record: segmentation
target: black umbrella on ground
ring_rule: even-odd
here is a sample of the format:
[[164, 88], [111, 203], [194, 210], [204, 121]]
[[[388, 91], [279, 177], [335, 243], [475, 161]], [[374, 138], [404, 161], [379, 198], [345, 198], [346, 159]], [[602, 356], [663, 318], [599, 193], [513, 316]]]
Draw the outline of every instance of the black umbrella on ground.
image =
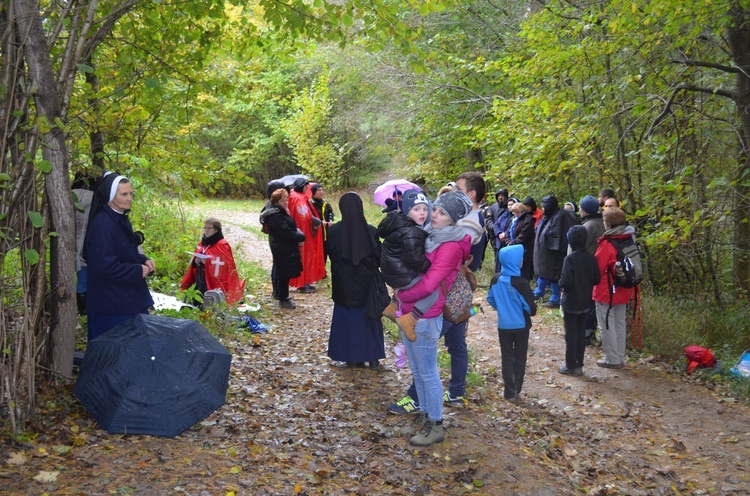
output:
[[175, 437], [222, 406], [225, 402], [231, 359], [229, 352], [197, 321], [157, 316], [141, 315], [89, 342], [73, 392], [88, 411], [104, 429], [112, 433], [141, 434], [169, 437]]

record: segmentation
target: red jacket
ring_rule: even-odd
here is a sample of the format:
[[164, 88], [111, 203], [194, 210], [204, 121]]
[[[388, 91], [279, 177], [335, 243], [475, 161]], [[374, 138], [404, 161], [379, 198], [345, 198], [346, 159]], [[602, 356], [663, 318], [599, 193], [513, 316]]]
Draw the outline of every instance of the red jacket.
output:
[[[436, 289], [440, 289], [440, 295], [436, 303], [424, 314], [424, 318], [433, 318], [442, 315], [445, 293], [449, 290], [455, 279], [461, 263], [468, 259], [471, 246], [471, 238], [468, 234], [460, 241], [453, 241], [442, 243], [433, 253], [427, 253], [426, 257], [431, 261], [431, 266], [419, 282], [410, 288], [398, 291], [398, 297], [402, 304], [401, 312], [405, 314], [410, 312], [416, 302], [432, 294]], [[443, 281], [445, 282], [445, 292], [440, 288]]]
[[614, 305], [627, 304], [630, 300], [633, 292], [633, 288], [616, 287], [614, 293], [610, 296], [614, 279], [614, 265], [617, 260], [617, 249], [607, 240], [612, 239], [623, 239], [631, 236], [630, 232], [621, 234], [605, 235], [599, 238], [598, 243], [598, 247], [595, 255], [601, 276], [600, 281], [593, 289], [593, 300], [597, 302], [601, 302]]
[[[196, 248], [195, 252], [210, 257], [205, 260], [205, 277], [207, 290], [220, 289], [224, 292], [228, 304], [235, 304], [244, 297], [245, 280], [240, 280], [238, 274], [230, 245], [224, 238], [206, 248], [200, 243]], [[181, 290], [186, 289], [196, 282], [195, 278], [197, 268], [192, 259], [188, 269], [180, 285]]]

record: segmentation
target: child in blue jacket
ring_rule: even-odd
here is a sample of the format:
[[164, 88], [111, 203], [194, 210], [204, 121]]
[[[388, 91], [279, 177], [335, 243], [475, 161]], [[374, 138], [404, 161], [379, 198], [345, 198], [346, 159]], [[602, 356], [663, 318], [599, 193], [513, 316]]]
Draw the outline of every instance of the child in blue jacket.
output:
[[520, 277], [524, 251], [523, 245], [512, 245], [499, 250], [498, 255], [502, 272], [494, 277], [487, 298], [488, 303], [498, 312], [498, 335], [501, 349], [502, 363], [502, 373], [504, 384], [504, 397], [514, 403], [521, 391], [525, 374], [531, 317], [536, 314], [535, 300], [528, 280]]

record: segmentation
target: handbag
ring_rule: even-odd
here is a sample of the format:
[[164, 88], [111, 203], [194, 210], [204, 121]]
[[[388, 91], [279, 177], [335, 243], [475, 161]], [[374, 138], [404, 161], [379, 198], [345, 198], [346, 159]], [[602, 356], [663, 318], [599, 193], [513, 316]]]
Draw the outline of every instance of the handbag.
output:
[[466, 262], [460, 265], [453, 283], [446, 293], [445, 288], [445, 282], [441, 283], [445, 297], [443, 309], [443, 317], [451, 323], [458, 324], [466, 320], [472, 316], [471, 309], [473, 301], [473, 293], [477, 286], [477, 281], [475, 276], [468, 267], [471, 262], [471, 257]]
[[379, 270], [376, 264], [372, 263], [371, 268], [372, 277], [370, 279], [370, 285], [367, 300], [365, 307], [365, 316], [371, 319], [380, 319], [385, 308], [389, 305], [391, 298], [385, 283]]

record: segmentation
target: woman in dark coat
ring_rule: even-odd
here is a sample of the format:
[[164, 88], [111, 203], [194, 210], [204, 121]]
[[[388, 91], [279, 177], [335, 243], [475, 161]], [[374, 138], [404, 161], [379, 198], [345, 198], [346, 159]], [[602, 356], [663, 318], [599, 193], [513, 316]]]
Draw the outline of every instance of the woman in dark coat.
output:
[[272, 254], [274, 269], [272, 275], [276, 298], [282, 308], [293, 309], [297, 307], [289, 296], [289, 280], [298, 277], [302, 270], [302, 263], [300, 253], [300, 244], [305, 241], [305, 235], [298, 229], [294, 220], [289, 214], [287, 208], [289, 193], [281, 187], [271, 194], [270, 203], [261, 214], [261, 221], [267, 229], [269, 234], [269, 243]]
[[333, 360], [346, 362], [347, 366], [363, 367], [365, 362], [369, 362], [370, 368], [378, 368], [380, 359], [385, 358], [384, 336], [381, 319], [371, 319], [365, 316], [365, 307], [374, 271], [378, 271], [381, 251], [375, 227], [368, 225], [364, 215], [361, 198], [355, 192], [348, 192], [341, 197], [339, 204], [342, 220], [329, 228], [328, 236], [332, 278], [332, 296], [334, 305], [328, 349], [328, 356]]
[[127, 214], [130, 210], [134, 195], [132, 186], [127, 178], [109, 172], [100, 182], [93, 198], [85, 243], [86, 259], [88, 266], [87, 310], [88, 314], [88, 340], [93, 339], [141, 314], [147, 314], [153, 302], [145, 279], [155, 268], [154, 261], [139, 252], [138, 247], [141, 241], [135, 235]]
[[512, 208], [512, 212], [515, 217], [511, 223], [509, 239], [507, 243], [509, 246], [516, 245], [523, 245], [524, 252], [519, 276], [531, 282], [533, 271], [534, 245], [535, 239], [535, 220], [531, 214], [527, 212], [525, 206], [520, 203], [515, 203]]

